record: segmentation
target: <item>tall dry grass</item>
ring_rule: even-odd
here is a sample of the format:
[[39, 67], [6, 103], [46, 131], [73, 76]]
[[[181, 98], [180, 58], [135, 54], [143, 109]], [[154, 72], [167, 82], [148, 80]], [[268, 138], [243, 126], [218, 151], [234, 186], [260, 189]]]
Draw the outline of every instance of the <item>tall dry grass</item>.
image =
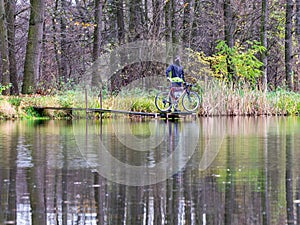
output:
[[248, 116], [271, 115], [299, 115], [300, 111], [300, 94], [279, 89], [276, 91], [263, 92], [259, 90], [246, 87], [233, 88], [221, 83], [211, 82], [202, 86], [202, 97], [203, 101], [198, 113], [202, 116]]
[[[194, 89], [202, 96], [202, 102], [198, 112], [199, 116], [249, 116], [272, 115], [300, 115], [300, 94], [279, 89], [275, 91], [265, 93], [258, 90], [245, 87], [234, 88], [214, 81], [214, 82], [199, 83]], [[42, 115], [35, 110], [33, 106], [41, 106], [85, 108], [85, 100], [84, 93], [79, 91], [70, 91], [58, 95], [46, 96], [35, 95], [33, 96], [0, 96], [0, 119], [23, 118], [31, 118], [42, 117], [55, 118], [70, 117], [68, 113], [58, 110], [45, 110]], [[155, 96], [160, 90], [153, 90], [147, 91], [136, 88], [135, 89], [127, 90], [116, 95], [107, 95], [104, 97], [102, 107], [106, 109], [112, 109], [133, 111], [146, 112], [158, 112], [154, 104]], [[97, 95], [88, 95], [88, 107], [93, 108], [100, 108], [99, 100]], [[77, 111], [71, 115], [77, 118], [85, 116], [85, 112], [81, 113]], [[109, 118], [110, 114], [101, 114], [105, 116]]]

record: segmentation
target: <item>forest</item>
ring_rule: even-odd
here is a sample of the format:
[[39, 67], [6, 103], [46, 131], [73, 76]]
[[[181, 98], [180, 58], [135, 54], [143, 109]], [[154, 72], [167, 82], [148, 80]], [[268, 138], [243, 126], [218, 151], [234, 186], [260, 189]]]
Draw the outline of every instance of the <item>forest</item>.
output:
[[[198, 60], [207, 66], [208, 73], [203, 70], [194, 76], [200, 81], [204, 73], [216, 79], [225, 86], [228, 93], [237, 89], [254, 91], [260, 93], [274, 93], [278, 91], [285, 94], [292, 95], [294, 100], [299, 98], [298, 92], [300, 87], [299, 49], [300, 43], [300, 0], [214, 0], [210, 1], [202, 0], [85, 0], [0, 0], [0, 31], [1, 55], [0, 92], [4, 95], [13, 96], [33, 94], [48, 95], [54, 94], [60, 90], [71, 89], [80, 83], [86, 70], [102, 55], [123, 44], [143, 40], [153, 40], [164, 41], [179, 45], [190, 50]], [[149, 74], [164, 77], [166, 65], [151, 64], [150, 68], [144, 64], [138, 64], [124, 68], [111, 78], [112, 90], [118, 89], [120, 84]], [[206, 106], [206, 114], [216, 114], [220, 109], [213, 110], [214, 106]], [[292, 111], [299, 112], [300, 104], [298, 99]], [[252, 114], [245, 109], [243, 113]]]

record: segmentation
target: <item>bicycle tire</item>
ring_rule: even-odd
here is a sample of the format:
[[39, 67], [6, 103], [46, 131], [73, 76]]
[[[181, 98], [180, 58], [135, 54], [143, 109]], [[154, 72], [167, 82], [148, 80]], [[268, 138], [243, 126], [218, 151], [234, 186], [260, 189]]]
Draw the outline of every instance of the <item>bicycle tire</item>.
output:
[[190, 91], [188, 95], [188, 93], [184, 93], [184, 94], [182, 98], [182, 104], [185, 110], [189, 112], [195, 112], [199, 107], [201, 102], [201, 98], [200, 97], [196, 92], [192, 91]]
[[159, 93], [158, 93], [155, 98], [155, 104], [158, 110], [162, 112], [166, 112], [170, 110], [172, 106], [171, 99], [169, 95], [169, 92], [164, 91]]

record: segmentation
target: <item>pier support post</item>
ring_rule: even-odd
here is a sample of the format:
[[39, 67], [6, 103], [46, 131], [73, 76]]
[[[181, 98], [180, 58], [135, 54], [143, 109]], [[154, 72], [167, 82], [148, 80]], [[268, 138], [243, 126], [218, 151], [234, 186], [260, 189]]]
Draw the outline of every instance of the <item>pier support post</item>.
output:
[[88, 98], [87, 89], [85, 86], [85, 107], [86, 115], [86, 119], [88, 119]]

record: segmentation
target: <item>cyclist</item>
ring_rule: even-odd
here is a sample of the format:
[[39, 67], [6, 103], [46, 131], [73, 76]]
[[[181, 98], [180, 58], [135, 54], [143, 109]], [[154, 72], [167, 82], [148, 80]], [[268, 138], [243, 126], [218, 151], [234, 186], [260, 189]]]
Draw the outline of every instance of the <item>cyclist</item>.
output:
[[[176, 57], [174, 63], [169, 66], [166, 71], [166, 76], [171, 82], [171, 97], [176, 100], [176, 96], [173, 94], [177, 91], [181, 91], [183, 86], [184, 80], [184, 71], [182, 66], [181, 65], [180, 61], [180, 57]], [[175, 107], [175, 111], [180, 111], [177, 109], [178, 105], [176, 103]]]

